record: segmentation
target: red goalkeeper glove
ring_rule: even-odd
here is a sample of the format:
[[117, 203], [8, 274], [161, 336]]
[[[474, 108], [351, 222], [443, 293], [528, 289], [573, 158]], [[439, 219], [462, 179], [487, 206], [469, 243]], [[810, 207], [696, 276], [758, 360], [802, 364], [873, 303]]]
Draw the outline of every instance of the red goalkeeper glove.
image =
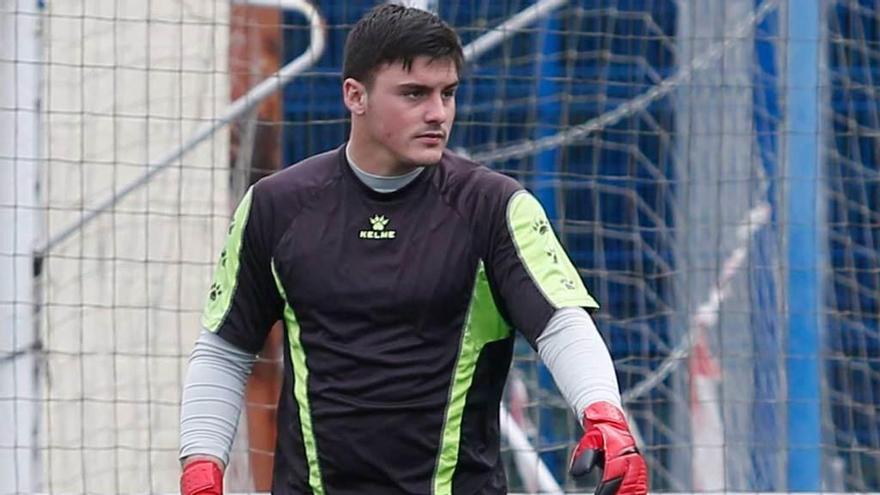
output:
[[639, 495], [647, 493], [648, 478], [646, 465], [636, 446], [623, 413], [619, 408], [607, 402], [598, 402], [590, 405], [585, 411], [583, 416], [584, 434], [572, 455], [570, 466], [571, 475], [577, 477], [582, 476], [598, 465], [602, 470], [602, 476], [595, 495]]
[[199, 459], [190, 462], [185, 465], [180, 479], [180, 491], [181, 495], [223, 495], [223, 473], [217, 463], [207, 459]]

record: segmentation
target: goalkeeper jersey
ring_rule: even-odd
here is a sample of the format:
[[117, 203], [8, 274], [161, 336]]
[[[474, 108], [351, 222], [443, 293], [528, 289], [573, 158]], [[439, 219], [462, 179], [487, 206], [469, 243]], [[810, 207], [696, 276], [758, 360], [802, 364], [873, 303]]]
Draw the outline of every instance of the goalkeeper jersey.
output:
[[499, 452], [499, 404], [512, 357], [514, 327], [533, 345], [555, 311], [563, 306], [597, 307], [557, 239], [538, 201], [514, 180], [447, 151], [439, 163], [428, 167], [408, 185], [391, 193], [375, 192], [353, 174], [342, 147], [307, 159], [256, 183], [246, 194], [234, 214], [202, 317], [203, 326], [231, 343], [256, 354], [275, 320], [282, 320], [285, 328], [284, 379], [277, 415], [277, 437], [272, 492], [278, 494], [419, 494], [506, 494], [506, 480]]

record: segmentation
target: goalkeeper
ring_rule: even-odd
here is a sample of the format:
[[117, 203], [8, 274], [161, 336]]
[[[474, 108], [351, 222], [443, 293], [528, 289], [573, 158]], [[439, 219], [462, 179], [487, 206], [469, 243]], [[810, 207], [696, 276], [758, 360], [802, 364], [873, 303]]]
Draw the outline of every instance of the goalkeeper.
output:
[[280, 393], [272, 492], [278, 494], [506, 494], [506, 480], [499, 451], [499, 404], [512, 357], [515, 328], [536, 348], [567, 400], [583, 421], [585, 432], [572, 457], [571, 473], [578, 475], [596, 465], [603, 469], [598, 494], [645, 494], [648, 474], [620, 408], [620, 398], [611, 358], [586, 309], [598, 307], [556, 237], [539, 203], [518, 182], [445, 150], [455, 115], [455, 95], [464, 55], [457, 35], [432, 13], [387, 3], [373, 9], [355, 25], [345, 45], [342, 96], [351, 116], [350, 140], [336, 149], [312, 157], [254, 184], [237, 207], [201, 320], [204, 328], [193, 349], [183, 394], [181, 421], [182, 494], [222, 494], [222, 477], [237, 423], [246, 378], [273, 322], [285, 323], [284, 384]]

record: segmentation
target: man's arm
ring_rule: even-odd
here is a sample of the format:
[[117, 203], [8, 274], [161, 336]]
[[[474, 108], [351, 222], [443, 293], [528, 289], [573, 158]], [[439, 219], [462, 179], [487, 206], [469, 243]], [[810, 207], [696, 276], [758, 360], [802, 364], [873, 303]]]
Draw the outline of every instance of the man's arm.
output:
[[582, 419], [585, 433], [572, 455], [570, 471], [575, 476], [581, 476], [597, 465], [603, 470], [602, 479], [596, 490], [597, 495], [626, 494], [643, 494], [647, 492], [647, 468], [636, 446], [622, 411], [618, 386], [611, 357], [590, 316], [582, 308], [563, 308], [556, 311], [537, 341], [539, 355], [547, 366], [565, 399]]
[[605, 401], [620, 407], [621, 403], [619, 389], [612, 360], [607, 348], [592, 318], [580, 307], [566, 307], [556, 311], [537, 340], [537, 350], [542, 360], [550, 371], [563, 396], [576, 414], [580, 415], [592, 402]]
[[181, 480], [181, 494], [222, 494], [222, 478], [236, 430], [241, 408], [245, 385], [255, 360], [255, 356], [229, 343], [214, 333], [203, 331], [197, 340], [191, 355], [183, 390], [180, 427], [180, 457], [184, 470]]
[[[647, 468], [636, 447], [620, 408], [620, 398], [609, 353], [588, 315], [582, 308], [598, 308], [598, 304], [587, 290], [579, 273], [556, 236], [544, 209], [535, 197], [522, 189], [516, 189], [504, 200], [504, 205], [491, 204], [485, 208], [491, 216], [488, 229], [480, 230], [490, 235], [487, 263], [487, 273], [507, 319], [540, 353], [569, 403], [583, 420], [585, 434], [574, 453], [571, 473], [580, 474], [582, 464], [586, 459], [587, 470], [595, 464], [603, 467], [603, 477], [598, 489], [601, 495], [633, 495], [647, 493]], [[498, 183], [498, 190], [505, 192], [492, 197], [500, 200], [515, 184], [508, 181]]]

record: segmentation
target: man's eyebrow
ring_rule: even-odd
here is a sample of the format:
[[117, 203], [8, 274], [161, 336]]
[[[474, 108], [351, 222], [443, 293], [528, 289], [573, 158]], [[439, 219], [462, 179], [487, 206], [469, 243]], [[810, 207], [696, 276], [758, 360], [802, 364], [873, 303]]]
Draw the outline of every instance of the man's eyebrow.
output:
[[[398, 85], [398, 89], [409, 90], [428, 90], [432, 89], [431, 87], [423, 84], [415, 83], [403, 83]], [[455, 81], [455, 82], [445, 86], [443, 90], [452, 89], [458, 87], [460, 83], [459, 81]]]
[[427, 90], [431, 88], [428, 86], [416, 83], [403, 83], [398, 85], [398, 88], [408, 90]]

